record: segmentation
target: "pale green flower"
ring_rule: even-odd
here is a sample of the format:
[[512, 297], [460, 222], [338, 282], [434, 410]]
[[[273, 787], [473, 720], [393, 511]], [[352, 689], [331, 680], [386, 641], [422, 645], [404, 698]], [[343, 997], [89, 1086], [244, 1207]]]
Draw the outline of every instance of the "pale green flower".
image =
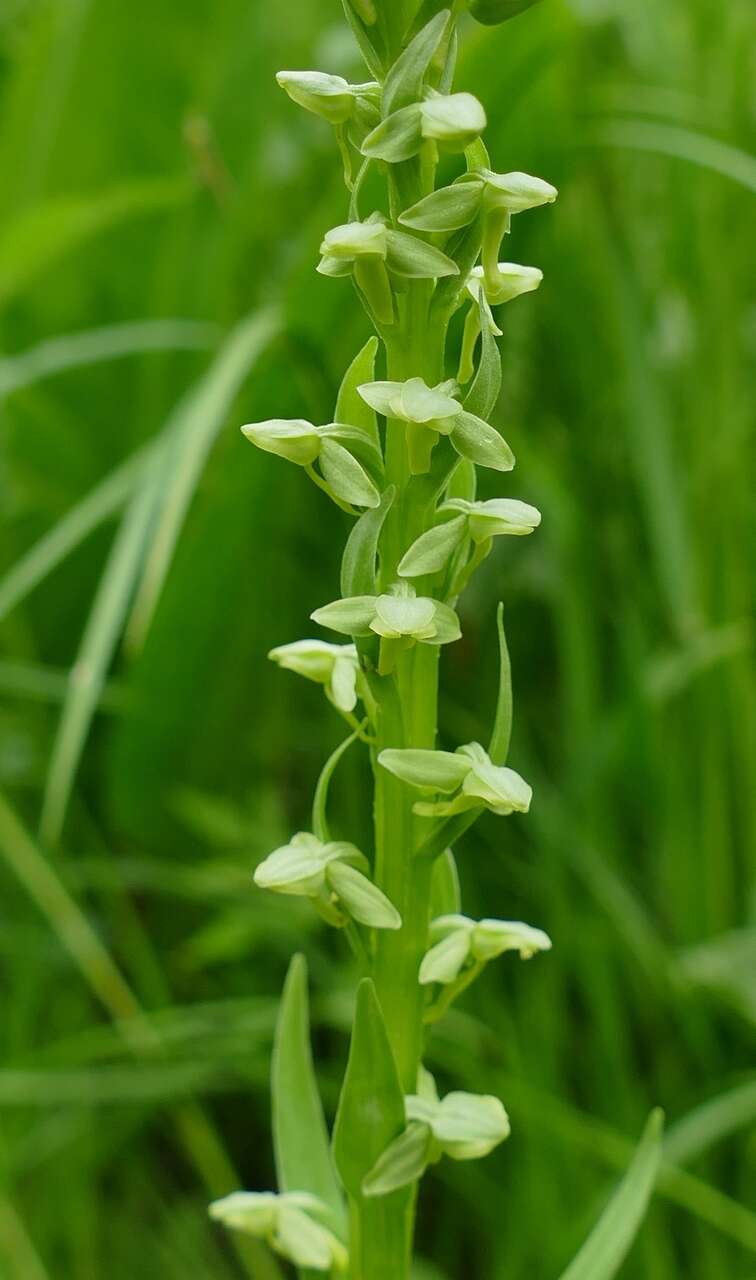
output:
[[254, 879], [259, 887], [283, 894], [310, 898], [332, 924], [343, 924], [342, 911], [359, 922], [375, 928], [397, 929], [401, 927], [401, 917], [385, 895], [369, 880], [369, 864], [364, 855], [352, 844], [342, 841], [322, 842], [311, 833], [301, 832], [294, 836], [288, 844], [273, 851], [255, 868]]
[[420, 969], [419, 981], [423, 986], [434, 982], [449, 984], [455, 981], [468, 964], [483, 964], [509, 951], [517, 951], [522, 959], [528, 959], [537, 953], [551, 948], [551, 941], [546, 933], [522, 922], [485, 919], [477, 921], [459, 914], [437, 917], [430, 926], [430, 938], [433, 944], [424, 957]]
[[348, 1268], [348, 1253], [341, 1241], [324, 1223], [329, 1217], [328, 1207], [315, 1196], [302, 1192], [281, 1193], [237, 1191], [211, 1203], [208, 1214], [228, 1228], [265, 1240], [275, 1252], [298, 1267], [343, 1273]]
[[354, 710], [358, 699], [357, 686], [360, 669], [357, 651], [353, 644], [337, 645], [317, 640], [301, 640], [289, 644], [276, 647], [269, 652], [268, 657], [284, 669], [292, 671], [314, 682], [324, 686], [327, 697], [341, 711], [348, 713]]
[[504, 816], [516, 812], [528, 812], [533, 791], [520, 775], [508, 767], [495, 765], [479, 743], [470, 743], [453, 752], [419, 749], [385, 749], [378, 757], [381, 766], [408, 784], [425, 793], [457, 794], [449, 801], [417, 802], [413, 807], [415, 813], [424, 816], [447, 817], [484, 805], [496, 814]]
[[421, 1177], [428, 1165], [437, 1162], [444, 1154], [457, 1161], [484, 1157], [509, 1135], [510, 1127], [508, 1116], [501, 1102], [493, 1096], [454, 1092], [439, 1100], [431, 1077], [425, 1072], [423, 1092], [405, 1097], [406, 1129], [383, 1152], [363, 1183], [363, 1193], [368, 1196], [382, 1196], [414, 1182]]

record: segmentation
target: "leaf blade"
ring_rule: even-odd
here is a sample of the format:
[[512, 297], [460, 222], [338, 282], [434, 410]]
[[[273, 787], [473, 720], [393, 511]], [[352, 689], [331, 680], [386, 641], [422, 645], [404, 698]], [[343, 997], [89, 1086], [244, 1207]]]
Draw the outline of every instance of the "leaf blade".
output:
[[661, 1157], [661, 1138], [663, 1126], [663, 1113], [657, 1109], [650, 1116], [633, 1159], [621, 1183], [592, 1231], [578, 1253], [561, 1276], [559, 1280], [611, 1280], [623, 1261], [637, 1232], [653, 1189]]
[[274, 1152], [279, 1191], [306, 1191], [317, 1196], [334, 1211], [339, 1222], [343, 1223], [344, 1207], [331, 1156], [328, 1133], [316, 1082], [310, 1042], [306, 959], [301, 953], [292, 958], [284, 985], [274, 1039], [271, 1073], [271, 1088]]

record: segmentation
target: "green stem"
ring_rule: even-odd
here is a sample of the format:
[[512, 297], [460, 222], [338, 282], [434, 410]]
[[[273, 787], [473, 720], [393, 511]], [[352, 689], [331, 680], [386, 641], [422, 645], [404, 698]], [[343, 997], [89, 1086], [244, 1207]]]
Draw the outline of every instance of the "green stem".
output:
[[[386, 747], [432, 747], [436, 746], [439, 647], [420, 643], [399, 654], [393, 674], [375, 682], [377, 693], [374, 764], [375, 778], [375, 881], [403, 915], [401, 931], [382, 931], [377, 935], [373, 975], [404, 1092], [414, 1092], [423, 1050], [424, 992], [418, 981], [419, 964], [427, 947], [432, 861], [413, 858], [414, 850], [426, 837], [430, 824], [412, 814], [413, 796], [409, 788], [377, 765], [376, 756]], [[413, 1188], [377, 1201], [363, 1201], [354, 1209], [359, 1221], [360, 1259], [356, 1280], [409, 1280], [416, 1195]], [[396, 337], [387, 344], [387, 376], [394, 381], [421, 375], [431, 386], [443, 378], [445, 328], [428, 324], [432, 287], [425, 281], [410, 281], [403, 299]], [[405, 423], [390, 420], [387, 425], [386, 456], [387, 482], [396, 486], [398, 494], [385, 526], [382, 553], [383, 581], [389, 583], [396, 578], [396, 566], [410, 542], [424, 531], [429, 515], [427, 507], [413, 500]]]

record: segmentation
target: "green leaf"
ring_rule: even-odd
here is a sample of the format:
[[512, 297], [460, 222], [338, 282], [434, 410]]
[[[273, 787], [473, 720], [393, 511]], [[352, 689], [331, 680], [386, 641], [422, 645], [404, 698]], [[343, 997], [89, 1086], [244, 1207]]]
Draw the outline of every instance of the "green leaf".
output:
[[157, 491], [156, 524], [128, 625], [127, 643], [132, 650], [143, 645], [152, 622], [190, 506], [210, 452], [223, 426], [233, 401], [245, 379], [279, 333], [282, 321], [274, 308], [251, 313], [242, 319], [228, 335], [208, 370], [175, 409], [165, 428], [169, 441], [159, 471], [154, 474]]
[[497, 765], [504, 765], [508, 756], [513, 714], [513, 704], [511, 666], [503, 621], [503, 605], [500, 601], [497, 611], [497, 625], [499, 645], [499, 684], [496, 711], [492, 733], [488, 749], [489, 758]]
[[363, 1193], [367, 1196], [383, 1196], [416, 1182], [423, 1174], [428, 1164], [431, 1152], [432, 1135], [428, 1125], [412, 1122], [383, 1152], [363, 1182]]
[[480, 418], [464, 410], [457, 415], [451, 437], [453, 445], [460, 455], [479, 465], [506, 472], [512, 470], [515, 464], [515, 458], [509, 446], [495, 429]]
[[461, 895], [459, 877], [455, 858], [452, 849], [448, 849], [434, 862], [431, 885], [430, 918], [435, 919], [440, 916], [458, 914], [461, 909]]
[[375, 11], [372, 0], [342, 0], [344, 12], [364, 60], [373, 77], [378, 81], [383, 80], [385, 51], [379, 31], [375, 23]]
[[470, 9], [472, 16], [480, 23], [486, 25], [498, 25], [525, 12], [540, 0], [473, 0]]
[[372, 594], [376, 589], [376, 560], [379, 538], [387, 515], [395, 496], [395, 488], [391, 485], [383, 494], [377, 507], [364, 513], [352, 528], [344, 550], [341, 568], [340, 589], [345, 597]]
[[387, 268], [396, 274], [409, 278], [435, 279], [459, 275], [459, 268], [453, 260], [436, 248], [413, 236], [389, 228], [386, 236], [388, 249], [386, 261]]
[[470, 759], [461, 754], [429, 749], [388, 749], [382, 751], [378, 757], [379, 764], [394, 776], [409, 785], [429, 793], [439, 791], [448, 795], [456, 790], [464, 781], [471, 769]]
[[370, 636], [370, 625], [375, 613], [375, 596], [361, 595], [341, 599], [330, 603], [314, 611], [311, 615], [312, 620], [322, 626], [347, 635]]
[[366, 977], [359, 986], [348, 1062], [333, 1131], [333, 1150], [336, 1166], [344, 1186], [351, 1196], [360, 1197], [363, 1180], [384, 1150], [405, 1127], [404, 1099], [394, 1058], [373, 981]]
[[277, 1178], [280, 1191], [306, 1191], [318, 1197], [333, 1210], [339, 1223], [344, 1223], [344, 1206], [332, 1159], [325, 1120], [315, 1078], [310, 1042], [306, 959], [298, 953], [292, 959], [284, 986], [276, 1027], [273, 1051], [271, 1081], [273, 1134]]
[[344, 862], [334, 861], [329, 865], [326, 876], [330, 886], [337, 895], [353, 919], [369, 927], [393, 930], [400, 929], [402, 923], [400, 914], [383, 892], [359, 871]]
[[402, 225], [425, 232], [447, 232], [457, 230], [469, 225], [476, 218], [481, 203], [483, 188], [481, 181], [462, 181], [438, 190], [425, 197], [400, 215], [399, 221]]
[[448, 483], [445, 496], [447, 501], [458, 499], [470, 503], [475, 501], [477, 489], [477, 472], [474, 464], [466, 459], [460, 459]]
[[621, 1183], [592, 1232], [572, 1262], [562, 1274], [559, 1280], [610, 1280], [617, 1272], [627, 1253], [640, 1225], [653, 1189], [661, 1157], [661, 1137], [663, 1125], [663, 1113], [656, 1109], [650, 1116], [635, 1155]]
[[421, 99], [424, 77], [444, 35], [450, 16], [449, 10], [445, 9], [433, 17], [418, 33], [396, 61], [387, 75], [383, 91], [382, 109], [384, 117]]
[[375, 359], [378, 348], [378, 339], [374, 335], [367, 342], [351, 363], [345, 374], [341, 384], [337, 399], [334, 417], [335, 422], [348, 424], [362, 429], [368, 434], [376, 446], [380, 447], [380, 441], [376, 415], [359, 395], [357, 389], [360, 384], [373, 381], [375, 376]]
[[380, 502], [380, 494], [365, 470], [346, 448], [333, 439], [323, 439], [318, 463], [323, 476], [335, 495], [343, 501], [360, 507], [377, 508]]
[[479, 302], [481, 333], [481, 352], [477, 371], [465, 401], [465, 410], [483, 419], [488, 419], [495, 406], [500, 392], [502, 375], [501, 357], [493, 331], [491, 316], [483, 288], [480, 288]]
[[364, 139], [361, 148], [362, 154], [368, 158], [382, 160], [388, 163], [398, 163], [415, 156], [422, 146], [421, 115], [419, 104], [413, 104], [397, 111], [383, 120]]
[[467, 520], [463, 514], [443, 524], [438, 525], [422, 534], [410, 547], [400, 562], [397, 572], [402, 577], [415, 577], [438, 572], [444, 567], [464, 536]]

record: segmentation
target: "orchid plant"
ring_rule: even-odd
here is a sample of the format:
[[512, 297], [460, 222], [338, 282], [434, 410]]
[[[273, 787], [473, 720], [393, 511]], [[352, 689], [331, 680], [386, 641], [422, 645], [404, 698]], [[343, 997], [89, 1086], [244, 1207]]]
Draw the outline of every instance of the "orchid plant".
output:
[[[258, 864], [254, 880], [262, 890], [308, 897], [324, 921], [346, 937], [361, 971], [347, 1068], [332, 1134], [327, 1133], [310, 1054], [305, 964], [295, 956], [284, 991], [273, 1058], [273, 1125], [279, 1192], [234, 1192], [210, 1207], [214, 1219], [261, 1238], [305, 1275], [325, 1273], [360, 1280], [410, 1280], [417, 1184], [427, 1168], [442, 1159], [482, 1159], [509, 1135], [508, 1113], [498, 1098], [453, 1092], [441, 1098], [423, 1060], [431, 1029], [489, 962], [510, 952], [526, 959], [552, 946], [546, 932], [519, 921], [470, 918], [462, 913], [453, 844], [481, 814], [527, 814], [532, 788], [507, 762], [511, 722], [510, 668], [499, 609], [500, 687], [490, 742], [437, 748], [439, 651], [462, 636], [457, 601], [498, 537], [531, 535], [541, 522], [535, 507], [512, 496], [477, 500], [476, 467], [509, 474], [516, 459], [490, 418], [500, 391], [501, 367], [494, 310], [540, 287], [541, 270], [500, 259], [515, 216], [556, 200], [552, 184], [523, 172], [495, 172], [481, 137], [487, 117], [474, 95], [452, 91], [462, 10], [485, 23], [500, 23], [530, 7], [536, 0], [458, 0], [451, 11], [434, 0], [344, 0], [345, 12], [372, 79], [359, 85], [320, 71], [281, 71], [277, 80], [290, 99], [334, 127], [349, 195], [347, 220], [324, 234], [318, 271], [326, 277], [350, 277], [375, 331], [346, 372], [330, 424], [268, 419], [241, 428], [252, 444], [297, 465], [354, 521], [343, 552], [340, 597], [317, 608], [311, 618], [329, 635], [280, 645], [269, 655], [280, 666], [318, 683], [351, 732], [324, 767], [315, 795], [311, 830], [298, 833]], [[374, 779], [374, 848], [366, 851], [331, 835], [327, 812], [328, 789], [344, 752], [356, 742], [369, 751]], [[452, 182], [437, 186], [439, 160], [450, 153], [459, 172]], [[379, 174], [386, 196], [378, 209], [365, 204]]]

